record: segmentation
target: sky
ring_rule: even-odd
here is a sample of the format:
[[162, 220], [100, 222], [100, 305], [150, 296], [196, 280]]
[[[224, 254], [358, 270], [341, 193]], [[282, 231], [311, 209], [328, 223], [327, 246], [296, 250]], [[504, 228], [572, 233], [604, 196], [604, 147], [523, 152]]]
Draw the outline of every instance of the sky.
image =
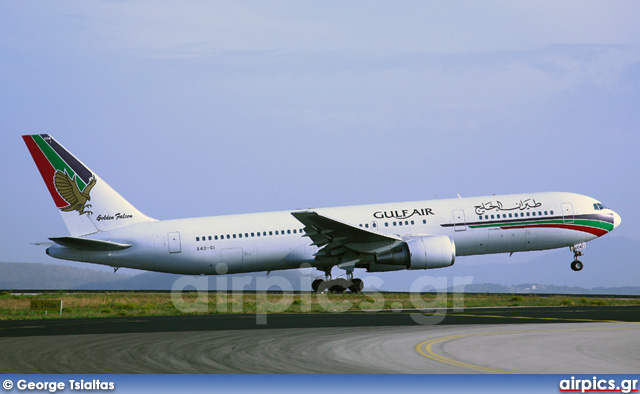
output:
[[640, 167], [640, 3], [633, 1], [465, 1], [453, 2], [419, 1], [390, 2], [372, 1], [125, 1], [5, 1], [0, 3], [0, 116], [4, 141], [0, 146], [2, 169], [0, 261], [53, 263], [41, 247], [29, 245], [67, 232], [20, 136], [32, 133], [49, 133], [145, 214], [161, 219], [454, 197], [542, 191], [568, 191], [595, 197], [622, 215], [623, 223], [611, 236], [640, 240], [637, 172]]

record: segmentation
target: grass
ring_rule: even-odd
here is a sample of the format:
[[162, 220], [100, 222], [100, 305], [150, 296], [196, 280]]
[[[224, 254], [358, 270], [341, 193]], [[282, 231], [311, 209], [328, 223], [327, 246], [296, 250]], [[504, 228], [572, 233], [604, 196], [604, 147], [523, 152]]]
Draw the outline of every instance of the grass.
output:
[[[0, 295], [0, 320], [55, 318], [112, 317], [133, 316], [162, 316], [196, 314], [247, 313], [330, 313], [350, 311], [405, 310], [460, 307], [544, 306], [595, 306], [636, 305], [640, 304], [640, 299], [627, 299], [602, 297], [521, 295], [505, 294], [486, 294], [488, 295], [449, 293], [433, 294], [406, 293], [318, 294], [303, 293], [299, 294], [247, 293], [143, 293], [131, 292], [87, 293], [67, 293], [61, 292], [36, 295], [13, 295], [3, 291]], [[31, 299], [63, 300], [62, 316], [56, 311], [47, 313], [29, 310]]]

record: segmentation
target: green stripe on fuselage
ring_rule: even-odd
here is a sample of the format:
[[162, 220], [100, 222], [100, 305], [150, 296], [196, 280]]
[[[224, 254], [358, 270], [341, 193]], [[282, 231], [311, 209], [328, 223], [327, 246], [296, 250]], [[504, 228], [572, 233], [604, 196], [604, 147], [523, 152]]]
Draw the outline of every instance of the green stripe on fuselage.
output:
[[[49, 144], [45, 142], [43, 138], [39, 135], [32, 135], [33, 139], [42, 151], [55, 170], [66, 172], [73, 179], [76, 174], [73, 170], [57, 153]], [[75, 179], [80, 191], [84, 190], [86, 185], [81, 178], [76, 176]]]
[[483, 224], [477, 224], [469, 225], [470, 228], [480, 228], [503, 227], [526, 226], [546, 224], [560, 224], [584, 226], [598, 228], [608, 231], [612, 231], [614, 227], [613, 224], [607, 222], [589, 219], [577, 219], [570, 222], [566, 222], [562, 220], [543, 220], [519, 222], [510, 222]]

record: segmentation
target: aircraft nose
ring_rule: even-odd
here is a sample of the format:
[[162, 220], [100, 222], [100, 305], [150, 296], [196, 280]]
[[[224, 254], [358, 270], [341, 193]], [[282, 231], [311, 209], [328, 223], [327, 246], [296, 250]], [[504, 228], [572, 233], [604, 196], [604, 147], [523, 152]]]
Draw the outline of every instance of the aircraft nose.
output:
[[621, 218], [619, 214], [617, 214], [614, 210], [613, 214], [614, 222], [614, 228], [615, 228], [619, 226], [621, 222]]

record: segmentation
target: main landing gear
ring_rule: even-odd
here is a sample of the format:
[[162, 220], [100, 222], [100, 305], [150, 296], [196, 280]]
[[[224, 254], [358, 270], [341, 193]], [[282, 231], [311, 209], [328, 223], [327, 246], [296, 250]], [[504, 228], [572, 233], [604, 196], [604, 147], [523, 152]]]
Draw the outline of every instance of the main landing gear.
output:
[[321, 293], [327, 290], [332, 293], [342, 293], [347, 290], [353, 293], [358, 293], [362, 291], [364, 287], [364, 282], [358, 278], [353, 278], [353, 272], [347, 272], [347, 278], [341, 278], [331, 279], [330, 273], [326, 273], [325, 279], [318, 278], [312, 282], [312, 288], [314, 292]]
[[579, 257], [585, 255], [582, 251], [582, 249], [586, 248], [586, 243], [581, 243], [583, 244], [578, 244], [570, 247], [570, 249], [574, 254], [574, 260], [571, 264], [571, 269], [574, 271], [578, 271], [582, 270], [583, 266], [583, 263], [578, 259]]

